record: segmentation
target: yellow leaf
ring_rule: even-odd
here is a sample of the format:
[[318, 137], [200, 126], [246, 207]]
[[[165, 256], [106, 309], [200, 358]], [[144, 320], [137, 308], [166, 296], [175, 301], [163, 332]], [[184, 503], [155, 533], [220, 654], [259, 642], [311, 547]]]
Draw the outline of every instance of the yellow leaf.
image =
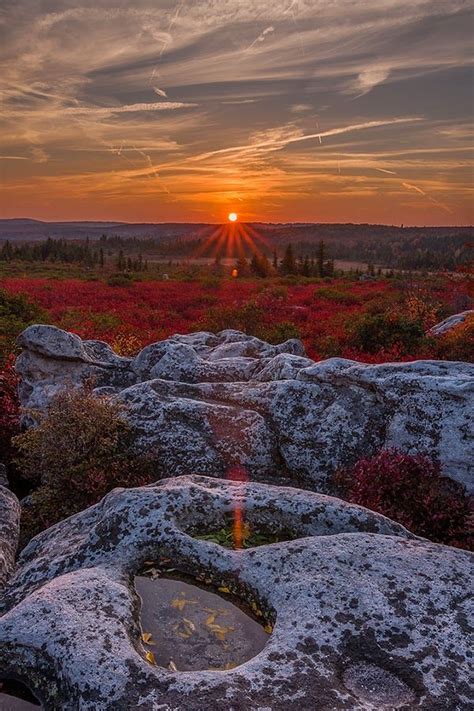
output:
[[183, 622], [186, 627], [190, 630], [194, 632], [196, 628], [193, 622], [190, 620], [186, 618], [183, 618]]
[[183, 598], [175, 598], [171, 601], [171, 606], [175, 609], [179, 609], [177, 610], [182, 611], [183, 610], [186, 604], [186, 600]]
[[266, 633], [271, 634], [273, 631], [273, 627], [269, 622], [266, 626], [265, 624], [264, 630]]
[[152, 634], [147, 632], [143, 632], [145, 633], [142, 633], [142, 641], [146, 644], [151, 645], [155, 645], [155, 643], [152, 639]]
[[216, 613], [214, 612], [207, 617], [205, 624], [208, 626], [209, 626], [215, 622], [216, 617]]
[[156, 665], [156, 660], [154, 655], [153, 652], [149, 651], [148, 650], [145, 654], [145, 657], [148, 662], [152, 664]]
[[229, 588], [225, 586], [222, 586], [218, 588], [218, 590], [219, 592], [228, 594], [230, 593], [230, 589]]

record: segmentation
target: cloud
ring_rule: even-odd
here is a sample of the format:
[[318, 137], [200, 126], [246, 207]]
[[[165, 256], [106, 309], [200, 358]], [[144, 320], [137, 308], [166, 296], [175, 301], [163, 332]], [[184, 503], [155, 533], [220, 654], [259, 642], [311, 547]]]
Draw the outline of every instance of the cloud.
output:
[[275, 28], [272, 26], [267, 26], [261, 33], [249, 46], [245, 51], [249, 51], [251, 49], [258, 43], [264, 42], [265, 39], [267, 35], [274, 32]]
[[[300, 217], [315, 215], [313, 193], [341, 191], [340, 211], [352, 186], [342, 181], [361, 181], [361, 191], [382, 189], [390, 221], [400, 208], [400, 196], [416, 190], [402, 186], [401, 179], [427, 193], [410, 200], [418, 205], [416, 216], [428, 224], [433, 195], [446, 195], [459, 221], [467, 221], [470, 156], [468, 129], [471, 113], [467, 68], [472, 61], [470, 20], [466, 0], [428, 2], [424, 0], [365, 0], [359, 3], [336, 0], [275, 0], [262, 4], [251, 0], [166, 0], [139, 0], [126, 4], [110, 0], [76, 3], [71, 0], [18, 1], [7, 5], [1, 16], [6, 32], [0, 47], [0, 152], [2, 156], [2, 186], [26, 194], [20, 185], [29, 186], [32, 210], [39, 206], [46, 173], [50, 176], [44, 199], [48, 201], [54, 181], [71, 195], [99, 196], [104, 209], [112, 198], [114, 210], [127, 203], [138, 218], [147, 199], [153, 216], [168, 196], [157, 186], [154, 171], [165, 178], [178, 202], [173, 216], [188, 219], [187, 207], [201, 203], [201, 209], [215, 211], [215, 203], [237, 194], [251, 204], [249, 211], [264, 216], [267, 202]], [[314, 116], [325, 105], [325, 131], [316, 130]], [[80, 218], [89, 209], [87, 200], [79, 204]], [[323, 217], [329, 195], [317, 205]]]
[[28, 158], [24, 156], [6, 155], [0, 155], [0, 160], [28, 160]]
[[194, 108], [199, 105], [195, 103], [177, 102], [157, 102], [153, 103], [139, 103], [114, 107], [72, 107], [63, 109], [62, 113], [69, 115], [93, 115], [99, 117], [114, 114], [153, 111], [166, 111], [177, 110], [187, 108]]
[[369, 67], [361, 72], [356, 79], [353, 89], [354, 91], [358, 92], [358, 97], [362, 96], [368, 93], [376, 86], [384, 82], [389, 77], [390, 71], [388, 68], [382, 67]]

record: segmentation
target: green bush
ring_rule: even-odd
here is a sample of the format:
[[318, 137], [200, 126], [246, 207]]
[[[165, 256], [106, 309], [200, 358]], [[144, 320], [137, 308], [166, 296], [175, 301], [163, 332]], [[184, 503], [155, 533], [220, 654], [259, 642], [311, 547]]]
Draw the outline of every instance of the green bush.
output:
[[0, 288], [0, 365], [4, 364], [10, 355], [16, 351], [15, 341], [19, 334], [28, 326], [34, 323], [43, 322], [47, 321], [47, 317], [42, 310], [23, 295], [17, 294], [11, 294]]
[[125, 273], [117, 273], [109, 276], [107, 283], [109, 286], [116, 287], [124, 287], [129, 286], [133, 284], [133, 279], [131, 274]]
[[117, 401], [105, 396], [94, 395], [89, 387], [85, 388], [61, 391], [52, 401], [46, 414], [40, 417], [38, 425], [12, 439], [18, 453], [16, 462], [21, 476], [37, 487], [23, 511], [21, 537], [23, 544], [46, 527], [97, 502], [109, 491], [118, 486], [138, 486], [152, 482], [155, 477], [152, 459], [136, 453], [136, 435], [126, 420], [124, 406]]
[[376, 353], [382, 349], [390, 349], [397, 347], [401, 354], [409, 355], [417, 351], [422, 345], [425, 340], [424, 330], [421, 323], [408, 319], [405, 315], [388, 312], [377, 313], [367, 312], [359, 315], [351, 315], [351, 320], [348, 324], [349, 337], [348, 342], [349, 346], [368, 353]]

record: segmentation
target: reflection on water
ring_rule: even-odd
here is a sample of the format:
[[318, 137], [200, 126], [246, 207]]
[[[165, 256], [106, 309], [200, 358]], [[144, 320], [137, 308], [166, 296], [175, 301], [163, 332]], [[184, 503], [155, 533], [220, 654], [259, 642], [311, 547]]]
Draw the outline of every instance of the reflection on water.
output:
[[26, 711], [29, 709], [36, 709], [36, 711], [41, 708], [40, 704], [27, 687], [17, 681], [8, 679], [4, 680], [0, 679], [0, 711]]
[[182, 581], [159, 578], [154, 580], [144, 576], [136, 576], [135, 581], [136, 588], [142, 600], [141, 619], [144, 647], [148, 650], [147, 657], [148, 661], [175, 671], [208, 670], [212, 669], [227, 670], [239, 665], [257, 655], [268, 641], [269, 635], [260, 624], [233, 603], [216, 594]]

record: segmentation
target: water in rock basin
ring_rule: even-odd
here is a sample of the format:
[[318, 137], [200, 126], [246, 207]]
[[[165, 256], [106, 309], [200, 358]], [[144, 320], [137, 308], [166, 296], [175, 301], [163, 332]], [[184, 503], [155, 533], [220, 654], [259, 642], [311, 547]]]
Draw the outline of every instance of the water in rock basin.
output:
[[142, 600], [141, 618], [144, 646], [154, 656], [149, 656], [157, 665], [179, 671], [204, 670], [217, 669], [221, 670], [230, 669], [241, 664], [255, 656], [261, 651], [269, 639], [269, 635], [259, 623], [231, 602], [216, 594], [191, 584], [177, 580], [161, 578], [153, 580], [144, 576], [136, 576], [135, 586]]
[[36, 709], [37, 711], [41, 708], [40, 704], [27, 687], [20, 683], [14, 680], [4, 680], [0, 679], [0, 711], [26, 711], [30, 709]]

